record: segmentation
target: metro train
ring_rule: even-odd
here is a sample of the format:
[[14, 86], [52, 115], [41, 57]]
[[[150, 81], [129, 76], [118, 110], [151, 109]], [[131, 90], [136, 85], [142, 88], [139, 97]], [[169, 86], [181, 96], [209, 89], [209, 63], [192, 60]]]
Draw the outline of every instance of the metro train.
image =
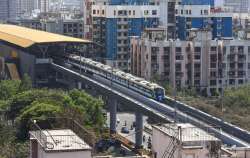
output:
[[67, 65], [71, 65], [76, 68], [80, 69], [80, 68], [87, 73], [93, 75], [97, 75], [113, 82], [136, 92], [146, 97], [162, 102], [165, 96], [165, 89], [157, 84], [149, 82], [142, 78], [136, 77], [128, 73], [126, 73], [117, 69], [115, 69], [107, 65], [105, 65], [99, 62], [94, 61], [90, 59], [71, 54], [68, 57]]

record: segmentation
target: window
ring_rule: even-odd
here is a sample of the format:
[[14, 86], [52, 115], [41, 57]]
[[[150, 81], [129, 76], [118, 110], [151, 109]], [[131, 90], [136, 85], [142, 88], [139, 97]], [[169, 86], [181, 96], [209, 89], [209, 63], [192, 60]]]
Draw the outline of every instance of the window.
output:
[[243, 80], [241, 79], [239, 79], [238, 82], [239, 84], [243, 84]]
[[104, 15], [104, 10], [102, 10], [102, 14]]
[[131, 15], [131, 10], [129, 10], [129, 15]]
[[170, 51], [170, 47], [164, 47], [164, 53], [169, 53]]
[[183, 14], [183, 10], [181, 10], [181, 16]]
[[135, 15], [135, 10], [133, 10], [133, 15]]
[[176, 60], [183, 60], [183, 56], [181, 55], [176, 55]]
[[217, 49], [217, 47], [211, 47], [211, 51], [216, 51]]
[[204, 10], [204, 15], [208, 15], [208, 10]]
[[201, 9], [200, 14], [203, 15], [203, 10], [202, 11]]
[[210, 85], [213, 85], [211, 86], [216, 85], [217, 81], [216, 83], [216, 80], [210, 80]]
[[157, 10], [152, 10], [152, 15], [157, 15]]
[[195, 52], [201, 52], [201, 47], [195, 47]]
[[149, 11], [148, 10], [144, 10], [144, 15], [148, 15], [149, 13]]
[[93, 14], [96, 14], [96, 10], [93, 10]]
[[190, 9], [189, 12], [190, 16], [192, 13], [192, 11]]
[[118, 15], [122, 15], [123, 13], [122, 9], [121, 11], [120, 9], [118, 12]]
[[181, 47], [176, 47], [176, 52], [181, 52]]
[[114, 9], [114, 15], [116, 15], [116, 11]]
[[200, 60], [200, 54], [195, 54], [194, 57], [195, 60]]

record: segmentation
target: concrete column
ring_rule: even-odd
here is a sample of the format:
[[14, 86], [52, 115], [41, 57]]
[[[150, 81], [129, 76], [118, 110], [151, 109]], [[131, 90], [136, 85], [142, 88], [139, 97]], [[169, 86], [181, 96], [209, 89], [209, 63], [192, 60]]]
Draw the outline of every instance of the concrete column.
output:
[[143, 117], [142, 113], [138, 112], [136, 112], [136, 125], [135, 129], [136, 133], [135, 138], [135, 146], [138, 150], [139, 149], [143, 147], [142, 145], [143, 131]]
[[117, 99], [113, 98], [109, 100], [110, 114], [110, 133], [112, 134], [116, 133], [116, 129], [117, 115], [116, 117], [117, 113]]
[[79, 80], [78, 85], [78, 87], [77, 87], [79, 90], [82, 89], [82, 84]]

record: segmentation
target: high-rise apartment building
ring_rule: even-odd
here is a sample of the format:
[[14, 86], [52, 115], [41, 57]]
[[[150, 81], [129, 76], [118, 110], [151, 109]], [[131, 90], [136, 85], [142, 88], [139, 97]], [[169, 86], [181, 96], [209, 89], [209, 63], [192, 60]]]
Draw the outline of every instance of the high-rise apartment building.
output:
[[[93, 41], [97, 43], [102, 46], [102, 50], [100, 50], [103, 55], [102, 57], [107, 64], [128, 72], [130, 71], [129, 61], [130, 55], [129, 50], [130, 36], [141, 36], [141, 34], [145, 28], [154, 28], [159, 26], [159, 16], [160, 18], [159, 9], [159, 5], [92, 5], [93, 35]], [[116, 1], [111, 1], [112, 3], [116, 4]]]
[[230, 38], [232, 38], [232, 34], [233, 30], [232, 25], [232, 14], [228, 13], [215, 12], [214, 7], [214, 1], [210, 0], [211, 1], [199, 0], [183, 0], [180, 5], [176, 5], [176, 31], [177, 37], [181, 40], [186, 40], [188, 39], [190, 35], [190, 31], [194, 29], [203, 29], [212, 31], [213, 39]]
[[177, 0], [159, 0], [158, 2], [160, 13], [160, 17], [159, 22], [160, 20], [160, 25], [166, 28], [167, 28], [167, 38], [170, 39], [175, 39], [176, 35], [174, 34], [176, 33], [175, 30], [176, 29], [175, 26], [176, 22], [175, 17], [175, 6], [177, 2]]
[[18, 0], [1, 0], [0, 3], [0, 21], [5, 21], [9, 19], [13, 19], [16, 18], [17, 14], [18, 6]]
[[232, 11], [237, 12], [246, 12], [246, 14], [249, 10], [250, 3], [249, 0], [224, 0], [224, 6], [230, 8]]
[[42, 13], [50, 12], [49, 11], [49, 6], [50, 0], [38, 0], [38, 6]]
[[250, 41], [246, 40], [212, 40], [212, 32], [202, 31], [196, 34], [196, 38], [190, 41], [170, 40], [165, 40], [165, 31], [160, 29], [156, 30], [148, 29], [141, 38], [137, 37], [133, 37], [131, 41], [131, 73], [149, 80], [154, 79], [156, 76], [163, 81], [168, 81], [173, 87], [180, 88], [191, 87], [205, 94], [212, 95], [227, 87], [237, 87], [245, 83], [249, 83], [250, 79], [250, 68], [248, 63], [250, 62]]
[[35, 8], [35, 1], [37, 0], [19, 0], [19, 12], [21, 15], [24, 14], [31, 14], [31, 13]]

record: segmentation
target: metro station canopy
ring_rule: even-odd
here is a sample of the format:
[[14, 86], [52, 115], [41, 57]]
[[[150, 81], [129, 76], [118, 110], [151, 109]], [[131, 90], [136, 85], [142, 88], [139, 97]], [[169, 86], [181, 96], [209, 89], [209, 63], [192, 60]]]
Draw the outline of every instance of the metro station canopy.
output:
[[92, 43], [91, 41], [87, 40], [70, 37], [52, 33], [32, 29], [14, 25], [2, 24], [0, 24], [0, 40], [16, 45], [23, 48], [27, 48], [30, 47], [35, 44], [40, 44], [59, 43], [81, 43], [83, 44]]

